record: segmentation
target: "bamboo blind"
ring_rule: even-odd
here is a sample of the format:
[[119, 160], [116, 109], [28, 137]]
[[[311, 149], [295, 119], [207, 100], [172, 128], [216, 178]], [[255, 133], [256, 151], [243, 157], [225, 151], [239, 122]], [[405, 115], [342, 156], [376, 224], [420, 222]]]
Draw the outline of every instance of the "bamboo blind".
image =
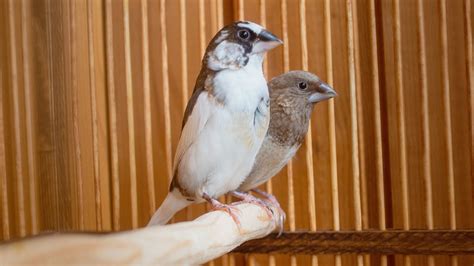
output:
[[[223, 25], [238, 19], [252, 20], [263, 25], [284, 40], [285, 45], [269, 53], [264, 68], [268, 79], [291, 69], [304, 69], [315, 73], [334, 87], [339, 95], [336, 99], [317, 105], [306, 141], [288, 167], [264, 187], [277, 196], [288, 215], [286, 230], [323, 230], [406, 229], [474, 229], [474, 174], [474, 143], [472, 35], [473, 17], [472, 0], [225, 0], [0, 0], [0, 186], [1, 239], [6, 240], [53, 230], [123, 230], [143, 226], [166, 195], [171, 174], [172, 158], [179, 138], [182, 115], [200, 67], [200, 61], [208, 41]], [[434, 265], [472, 265], [474, 258], [469, 256], [287, 255], [250, 255], [231, 254], [210, 263], [214, 265]], [[206, 210], [206, 206], [195, 206], [179, 213], [174, 221], [192, 219]]]

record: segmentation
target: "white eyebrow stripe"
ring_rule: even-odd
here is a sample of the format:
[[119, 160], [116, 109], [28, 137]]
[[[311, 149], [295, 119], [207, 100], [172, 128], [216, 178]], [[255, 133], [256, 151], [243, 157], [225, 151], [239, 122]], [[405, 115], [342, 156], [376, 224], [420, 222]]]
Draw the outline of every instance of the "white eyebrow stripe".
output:
[[240, 23], [236, 24], [240, 27], [244, 27], [247, 28], [251, 30], [256, 34], [258, 35], [263, 29], [263, 27], [255, 23], [251, 22], [246, 22], [248, 23]]
[[223, 32], [222, 30], [219, 36], [215, 41], [215, 43], [219, 43], [225, 39], [229, 36], [229, 34], [227, 30], [224, 30]]

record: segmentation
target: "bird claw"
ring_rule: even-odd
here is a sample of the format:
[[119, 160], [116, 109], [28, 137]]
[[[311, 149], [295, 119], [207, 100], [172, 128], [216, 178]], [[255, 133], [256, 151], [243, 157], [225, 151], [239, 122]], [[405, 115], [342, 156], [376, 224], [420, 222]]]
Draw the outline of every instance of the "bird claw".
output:
[[241, 213], [240, 210], [235, 207], [231, 205], [224, 204], [213, 198], [204, 193], [202, 197], [212, 205], [212, 209], [216, 211], [222, 211], [228, 213], [231, 217], [237, 226], [240, 233], [242, 231], [241, 228], [241, 224], [238, 215], [239, 214]]
[[267, 202], [252, 195], [248, 193], [236, 191], [229, 192], [234, 196], [242, 201], [232, 203], [233, 206], [245, 203], [248, 203], [257, 205], [263, 208], [269, 217], [273, 219], [274, 215], [273, 211]]
[[252, 191], [264, 197], [265, 197], [264, 201], [276, 207], [278, 211], [278, 220], [276, 221], [278, 229], [278, 236], [281, 236], [282, 233], [284, 228], [284, 223], [286, 219], [286, 214], [284, 210], [281, 207], [277, 199], [271, 194], [259, 189], [252, 189]]

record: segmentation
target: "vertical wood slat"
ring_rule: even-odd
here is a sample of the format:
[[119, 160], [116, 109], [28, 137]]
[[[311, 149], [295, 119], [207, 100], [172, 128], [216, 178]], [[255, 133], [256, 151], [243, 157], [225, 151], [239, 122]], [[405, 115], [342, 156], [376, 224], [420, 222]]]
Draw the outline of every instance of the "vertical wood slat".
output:
[[[183, 108], [186, 108], [187, 103], [189, 98], [188, 91], [188, 66], [187, 68], [188, 62], [188, 52], [187, 54], [188, 47], [187, 42], [186, 11], [186, 5], [185, 0], [180, 0], [180, 26], [181, 48], [181, 56], [182, 76], [181, 74], [182, 80], [182, 93], [183, 97], [182, 98]], [[222, 8], [222, 6], [219, 7]]]
[[104, 12], [105, 1], [96, 1], [90, 0], [91, 8], [93, 11], [91, 14], [90, 22], [94, 31], [94, 36], [93, 41], [94, 49], [95, 71], [94, 75], [96, 83], [97, 119], [99, 167], [100, 188], [101, 206], [101, 214], [102, 230], [111, 230], [111, 188], [110, 153], [109, 138], [110, 138], [107, 121], [109, 113], [107, 112], [108, 104], [107, 95], [106, 62], [105, 21]]
[[[314, 178], [312, 140], [312, 131], [311, 124], [310, 122], [308, 132], [306, 136], [306, 143], [307, 147], [306, 154], [306, 160], [308, 176], [308, 207], [310, 222], [310, 229], [315, 232], [316, 228], [316, 214], [315, 199], [314, 182]], [[306, 21], [306, 17], [305, 0], [300, 0], [300, 25], [302, 52], [302, 58], [301, 58], [303, 70], [308, 71], [308, 51], [307, 44]]]
[[[25, 52], [29, 52], [24, 50], [22, 54], [18, 48], [17, 49], [18, 61], [18, 65], [20, 73], [25, 75], [24, 78], [23, 82], [25, 85], [25, 103], [28, 99], [28, 97], [26, 95], [26, 89], [27, 91], [26, 84], [27, 76], [26, 71], [27, 67], [24, 60], [22, 64], [21, 57], [21, 55], [23, 55], [23, 59], [26, 60], [29, 58], [25, 53]], [[381, 174], [380, 177], [380, 181], [382, 182], [377, 181], [377, 185], [378, 189], [380, 186], [380, 193], [377, 197], [380, 199], [383, 199], [384, 197], [383, 192], [383, 163], [382, 159], [380, 159], [380, 164], [382, 165], [378, 166], [379, 162], [376, 163], [377, 169], [380, 169]], [[472, 51], [470, 56], [469, 51], [469, 46], [472, 46], [472, 36], [470, 37], [466, 36], [465, 43], [466, 41], [466, 48], [468, 52], [467, 53], [466, 66], [468, 69], [471, 64], [472, 66], [472, 60], [471, 55], [472, 57]], [[385, 215], [381, 215], [385, 212], [384, 203], [383, 205], [384, 201], [383, 200], [379, 200], [379, 224], [382, 229], [382, 224], [385, 228], [385, 219], [384, 221]], [[25, 178], [24, 180], [25, 182], [24, 186], [25, 190], [28, 186], [26, 185], [27, 180], [29, 180], [28, 175], [26, 175], [27, 172], [26, 169], [28, 170], [28, 173], [30, 173], [30, 168], [28, 165], [28, 168], [23, 168], [24, 173], [25, 173]], [[23, 44], [19, 46], [25, 45], [22, 43], [25, 42], [25, 32], [22, 29], [21, 33], [23, 37], [22, 38], [18, 37], [21, 35], [17, 35], [16, 37], [17, 43], [19, 39], [24, 41], [19, 43]], [[34, 146], [32, 145], [30, 145], [30, 143], [28, 139], [26, 139], [26, 142], [23, 142], [24, 139], [21, 139], [23, 148], [29, 148]], [[26, 206], [28, 206], [31, 204], [28, 202], [25, 201], [33, 194], [28, 195], [26, 194], [32, 193], [27, 190], [24, 191], [25, 195], [24, 198]], [[23, 157], [24, 164], [25, 166], [30, 163], [30, 159], [27, 160], [28, 157], [25, 157], [26, 153], [22, 155], [24, 156]], [[425, 170], [424, 174], [426, 190], [429, 188], [429, 184], [427, 184], [428, 180], [426, 179], [428, 175]], [[468, 21], [472, 18], [466, 14], [470, 14], [469, 12], [470, 8], [468, 11], [466, 7], [465, 10], [465, 16], [467, 17], [463, 18]], [[27, 212], [25, 212], [25, 221], [28, 226], [30, 222], [28, 218], [29, 213]], [[378, 77], [377, 75], [371, 73], [372, 76], [373, 74], [374, 84], [378, 84]], [[472, 77], [472, 71], [471, 69], [471, 72], [468, 72], [468, 79], [469, 84], [472, 84], [472, 80], [470, 79], [469, 78]], [[375, 99], [375, 103], [379, 97], [375, 95], [376, 92], [378, 96], [378, 89], [375, 89], [374, 87], [374, 96], [376, 100]], [[425, 108], [423, 112], [423, 119], [428, 119], [429, 116], [424, 117], [424, 115], [428, 115], [428, 114]], [[373, 27], [374, 34], [373, 39], [373, 40], [375, 44], [376, 44], [375, 25]], [[374, 44], [374, 49], [371, 49], [372, 53], [374, 53], [376, 56], [377, 54], [376, 45], [375, 46]], [[21, 128], [21, 132], [24, 133], [23, 124], [29, 125], [28, 124], [28, 122], [25, 123], [24, 124], [22, 120]], [[193, 43], [200, 43], [198, 42], [193, 42], [197, 40], [194, 40], [189, 39], [187, 40], [190, 44]], [[217, 4], [217, 9], [219, 9], [219, 4], [222, 8], [222, 1], [218, 1]], [[16, 231], [18, 228], [16, 224], [12, 228], [13, 230], [11, 231]], [[377, 63], [377, 59], [374, 59], [374, 68], [375, 70]], [[424, 169], [428, 168], [427, 167], [426, 164], [426, 160], [425, 158], [423, 162], [424, 164]], [[109, 151], [111, 155], [111, 159], [113, 156], [113, 151], [112, 153], [113, 148], [111, 146], [111, 150]], [[427, 219], [427, 224], [429, 224], [430, 223], [428, 219], [430, 219], [429, 214], [427, 217], [423, 217]], [[423, 123], [423, 129], [426, 133], [426, 130], [427, 126]], [[107, 64], [107, 68], [112, 67], [113, 67], [113, 64]], [[25, 109], [25, 113], [24, 117], [28, 115], [28, 111], [26, 110]], [[468, 1], [464, 3], [466, 4], [464, 5], [468, 5], [472, 4]], [[417, 30], [419, 31], [423, 28], [423, 26], [417, 25], [417, 26], [421, 28]], [[23, 97], [20, 97], [20, 101], [23, 105]], [[375, 143], [375, 145], [377, 145], [379, 137], [375, 139], [377, 140]], [[446, 28], [446, 30], [450, 30], [448, 27], [449, 24], [445, 26]], [[20, 85], [21, 83], [22, 85], [21, 76], [23, 75], [19, 75], [20, 79]], [[376, 126], [376, 130], [375, 131], [377, 136], [377, 131], [379, 127]], [[19, 21], [19, 17], [17, 16], [15, 21]], [[30, 106], [30, 104], [26, 103], [25, 105], [26, 107]], [[22, 22], [21, 26], [23, 27], [28, 24], [23, 24]], [[424, 55], [420, 55], [420, 61], [423, 61], [421, 59], [423, 56]], [[376, 111], [380, 112], [379, 108], [375, 108]], [[427, 199], [423, 199], [427, 201], [427, 205], [429, 201], [428, 197]], [[430, 212], [429, 207], [428, 207], [426, 211], [429, 212]], [[339, 8], [339, 6], [335, 5], [334, 8]], [[52, 22], [53, 23], [55, 23], [54, 16]], [[54, 31], [52, 33], [53, 35], [53, 39], [51, 40], [54, 40]], [[449, 46], [451, 49], [451, 42], [449, 42]], [[454, 118], [450, 118], [453, 120], [453, 124], [455, 122]], [[470, 29], [466, 29], [467, 32], [470, 32]], [[335, 66], [335, 70], [338, 69], [338, 66]], [[22, 10], [22, 17], [24, 17], [23, 13], [23, 9]], [[112, 137], [113, 134], [112, 133], [109, 137], [113, 138]], [[428, 153], [425, 149], [424, 154]], [[376, 156], [377, 158], [381, 158], [382, 157], [380, 156]], [[450, 10], [449, 7], [449, 1], [448, 4], [448, 10]], [[354, 25], [355, 23], [356, 19], [354, 17]], [[16, 29], [16, 32], [18, 32], [18, 28], [14, 28]], [[448, 62], [450, 62], [451, 58], [450, 56]], [[471, 100], [471, 106], [473, 101], [474, 103], [474, 100]], [[112, 112], [111, 112], [107, 115], [112, 115]], [[118, 192], [116, 193], [117, 197], [119, 195]], [[420, 88], [424, 88], [423, 84]], [[115, 101], [109, 101], [109, 103], [111, 103]], [[377, 124], [377, 120], [373, 122]], [[302, 219], [306, 219], [306, 217], [302, 217]], [[401, 13], [402, 12], [404, 12], [402, 7]], [[56, 61], [55, 59], [51, 62], [55, 62]], [[22, 117], [24, 112], [21, 112]], [[74, 12], [71, 11], [72, 16]], [[72, 35], [74, 39], [74, 32]], [[471, 117], [471, 121], [473, 121], [472, 118], [472, 114]], [[294, 186], [299, 185], [295, 183]], [[12, 193], [11, 191], [8, 191], [8, 193]], [[375, 19], [374, 17], [374, 25], [375, 24]], [[306, 30], [310, 30], [310, 25], [309, 28]], [[453, 193], [450, 195], [454, 195], [454, 190]], [[352, 4], [355, 4], [355, 2], [352, 2]], [[19, 14], [19, 12], [14, 13], [17, 14]], [[469, 24], [471, 23], [469, 22], [465, 22]], [[189, 66], [185, 64], [187, 68]], [[184, 102], [187, 99], [183, 99]], [[409, 136], [410, 135], [405, 136], [408, 138]], [[335, 142], [335, 136], [334, 138], [334, 144]], [[426, 139], [423, 139], [423, 141], [426, 141]], [[117, 179], [117, 185], [118, 183], [118, 177]], [[33, 218], [36, 215], [32, 215]], [[452, 70], [449, 70], [448, 73], [449, 75], [449, 72]], [[299, 215], [297, 218], [300, 219]], [[21, 6], [21, 8], [23, 8], [25, 7]], [[28, 36], [28, 34], [26, 34], [27, 38]], [[419, 45], [423, 46], [424, 45], [418, 44]], [[446, 59], [448, 58], [446, 54]], [[23, 69], [22, 67], [19, 67], [23, 65]], [[110, 51], [108, 48], [107, 51]], [[423, 102], [420, 103], [423, 105]], [[330, 152], [327, 153], [330, 155]], [[454, 201], [451, 202], [454, 204]], [[26, 226], [27, 229], [29, 227], [27, 226]], [[219, 18], [218, 16], [218, 20], [219, 22]], [[132, 28], [129, 30], [133, 30]], [[73, 38], [71, 41], [73, 42]], [[172, 56], [171, 54], [168, 56]], [[19, 86], [21, 89], [21, 85]], [[472, 89], [472, 85], [470, 85], [471, 87]], [[110, 90], [110, 86], [108, 89]], [[92, 91], [95, 91], [92, 89], [91, 87]], [[472, 94], [471, 92], [471, 96], [472, 98]], [[444, 138], [445, 138], [444, 134], [443, 137]], [[378, 150], [377, 148], [374, 150]], [[20, 5], [17, 6], [20, 7]], [[79, 7], [79, 5], [76, 6]], [[400, 6], [403, 7], [403, 5]], [[448, 18], [447, 18], [448, 20], [450, 19]], [[307, 32], [310, 33], [310, 31]], [[290, 49], [292, 49], [291, 46]], [[74, 55], [74, 53], [71, 54]], [[88, 55], [91, 56], [91, 54]], [[71, 64], [74, 65], [74, 64], [75, 63]], [[425, 92], [424, 92], [425, 94], [427, 93]], [[20, 110], [24, 111], [23, 110], [23, 109]], [[443, 113], [442, 110], [441, 113]], [[377, 115], [374, 116], [377, 117]], [[175, 121], [172, 122], [175, 123]], [[474, 124], [474, 122], [471, 123]], [[331, 145], [330, 149], [332, 147]], [[426, 148], [426, 146], [423, 147]], [[32, 186], [33, 188], [35, 187], [33, 186]], [[140, 212], [142, 211], [140, 210], [139, 210]], [[458, 210], [457, 210], [458, 212], [460, 211]], [[457, 213], [455, 212], [454, 212], [455, 214]], [[456, 214], [459, 215], [459, 213]], [[1, 217], [4, 218], [4, 216]], [[292, 14], [287, 14], [290, 15]], [[275, 18], [278, 19], [280, 18]], [[205, 28], [208, 29], [210, 28]], [[18, 34], [20, 33], [15, 33]], [[372, 39], [372, 34], [371, 37]], [[191, 63], [193, 62], [188, 62]], [[420, 63], [423, 64], [422, 62]], [[420, 68], [422, 67], [421, 65]], [[419, 81], [422, 82], [424, 81]], [[20, 91], [22, 94], [21, 90]], [[423, 95], [422, 98], [423, 100]], [[447, 98], [442, 98], [445, 99]], [[108, 107], [111, 108], [113, 107]], [[33, 133], [34, 135], [34, 130]], [[138, 136], [138, 131], [137, 134]], [[113, 167], [113, 162], [112, 165]], [[112, 177], [113, 179], [113, 174]], [[379, 196], [382, 195], [383, 195], [383, 196]], [[372, 2], [371, 0], [370, 2]], [[53, 1], [52, 3], [54, 3]], [[24, 19], [23, 21], [25, 21]], [[18, 26], [20, 26], [19, 24]], [[184, 47], [186, 47], [185, 45]], [[73, 47], [72, 49], [74, 49]], [[355, 49], [357, 49], [356, 47]], [[422, 53], [421, 51], [420, 53]], [[472, 67], [470, 68], [472, 69]], [[420, 72], [422, 72], [421, 70]], [[117, 74], [116, 72], [115, 74]], [[449, 81], [449, 79], [447, 80]], [[375, 81], [376, 79], [377, 81]], [[100, 82], [99, 80], [98, 82]], [[447, 83], [449, 84], [449, 82]], [[110, 98], [108, 99], [110, 100]], [[21, 104], [20, 106], [22, 106]], [[28, 119], [27, 117], [26, 119]], [[27, 127], [26, 129], [28, 129]], [[381, 137], [381, 133], [380, 135]], [[380, 136], [380, 140], [381, 138]], [[361, 148], [360, 146], [359, 148]], [[52, 191], [54, 191], [53, 189]], [[10, 195], [12, 194], [8, 194]], [[453, 206], [455, 207], [457, 206]], [[460, 208], [459, 206], [458, 208]], [[453, 208], [455, 209], [457, 208]], [[11, 214], [9, 215], [11, 216]], [[9, 217], [11, 218], [13, 217]], [[26, 221], [27, 219], [28, 221]], [[461, 224], [460, 222], [459, 224]], [[288, 1], [287, 2], [288, 4]], [[17, 10], [18, 12], [18, 9]], [[94, 11], [95, 13], [95, 10]], [[169, 23], [169, 20], [168, 21]], [[291, 28], [290, 29], [291, 31]], [[372, 28], [371, 29], [372, 31]], [[421, 32], [420, 33], [421, 35]], [[291, 40], [290, 41], [291, 43]], [[421, 43], [421, 40], [420, 41]], [[304, 51], [304, 48], [303, 49]], [[451, 78], [452, 80], [452, 77]], [[109, 93], [110, 95], [110, 92]], [[337, 103], [337, 100], [336, 101]], [[471, 126], [472, 128], [472, 125]], [[28, 132], [27, 133], [28, 135]], [[474, 140], [474, 137], [473, 138]], [[25, 150], [26, 152], [26, 149]], [[381, 155], [381, 152], [380, 153]], [[377, 177], [378, 179], [378, 176]], [[457, 195], [456, 196], [457, 198]]]
[[[293, 166], [292, 160], [290, 160], [287, 165], [288, 199], [288, 220], [290, 232], [296, 230], [295, 208], [294, 189]], [[289, 71], [290, 67], [289, 56], [289, 48], [288, 41], [289, 43], [288, 32], [288, 21], [287, 2], [286, 0], [282, 0], [280, 5], [282, 15], [281, 16], [282, 31], [284, 47], [283, 48], [283, 68], [285, 73]], [[296, 258], [295, 254], [290, 256], [292, 266], [297, 264]]]
[[[47, 47], [48, 51], [47, 55], [48, 71], [48, 77], [49, 81], [48, 88], [48, 100], [51, 101], [51, 91], [54, 86], [54, 81], [52, 77], [53, 54], [52, 39], [52, 24], [51, 17], [52, 11], [51, 2], [50, 0], [46, 2], [46, 10], [48, 14], [46, 17], [47, 33]], [[53, 197], [47, 203], [51, 204], [49, 207], [53, 209], [54, 213], [59, 211], [58, 202], [58, 197], [54, 186], [45, 190], [48, 196]], [[58, 184], [56, 162], [52, 163], [53, 171], [51, 178], [55, 185]], [[59, 227], [57, 219], [55, 219], [52, 216], [48, 221], [56, 227]], [[51, 139], [49, 140], [51, 143], [56, 141], [54, 132], [51, 132], [49, 136]], [[49, 119], [51, 119], [52, 114], [52, 110], [48, 110]], [[56, 159], [53, 154], [49, 160], [54, 160]], [[51, 103], [49, 103], [49, 108], [51, 109]], [[51, 124], [49, 129], [53, 129]]]
[[28, 45], [30, 41], [27, 23], [31, 23], [30, 18], [27, 13], [27, 6], [29, 9], [29, 3], [25, 0], [23, 0], [21, 6], [22, 28], [22, 39], [23, 61], [24, 83], [25, 107], [26, 123], [27, 145], [28, 175], [30, 199], [31, 223], [31, 234], [37, 234], [39, 230], [37, 205], [36, 188], [36, 170], [34, 154], [34, 146], [35, 148], [33, 117], [32, 99], [33, 95], [32, 89], [30, 69], [30, 51]]
[[96, 75], [95, 57], [96, 55], [94, 45], [94, 39], [93, 16], [93, 8], [91, 0], [87, 1], [87, 13], [88, 35], [89, 33], [88, 40], [89, 61], [90, 85], [91, 103], [92, 123], [93, 145], [93, 164], [94, 174], [95, 196], [96, 220], [96, 226], [98, 230], [102, 230], [102, 214], [101, 191], [99, 151], [99, 138], [97, 102], [97, 98]]
[[446, 129], [446, 147], [448, 158], [447, 164], [448, 168], [448, 182], [449, 208], [450, 228], [452, 229], [456, 229], [456, 223], [454, 191], [454, 171], [452, 139], [452, 128], [451, 115], [450, 94], [449, 77], [448, 56], [448, 48], [447, 29], [446, 6], [446, 0], [440, 0], [440, 14], [441, 24], [440, 31], [442, 52], [441, 57], [442, 64], [443, 98]]
[[[316, 218], [316, 213], [315, 184], [313, 154], [312, 131], [311, 122], [310, 120], [308, 127], [308, 131], [305, 140], [307, 148], [306, 149], [306, 164], [307, 168], [308, 190], [308, 206], [310, 229], [312, 231], [316, 231], [317, 227]], [[300, 0], [299, 3], [300, 30], [301, 38], [301, 55], [302, 69], [308, 72], [308, 50], [307, 37], [306, 26], [307, 28], [306, 19], [306, 0]], [[313, 266], [318, 265], [318, 260], [317, 256], [311, 256], [311, 263]]]
[[125, 69], [127, 107], [128, 130], [129, 138], [129, 148], [130, 170], [130, 179], [132, 223], [133, 228], [138, 228], [138, 214], [137, 191], [136, 161], [135, 146], [135, 132], [133, 95], [132, 80], [130, 34], [129, 9], [129, 0], [124, 0], [123, 3], [124, 22], [125, 62]]
[[[378, 225], [381, 230], [386, 230], [386, 221], [385, 214], [386, 216], [385, 205], [384, 176], [383, 167], [382, 136], [381, 110], [380, 101], [380, 95], [378, 57], [377, 38], [375, 4], [375, 0], [369, 0], [370, 18], [370, 40], [371, 46], [372, 68], [372, 85], [374, 89], [373, 93], [374, 101], [375, 119], [374, 123], [375, 131], [375, 147], [377, 160], [375, 164], [376, 170], [377, 196]], [[387, 256], [381, 256], [381, 266], [387, 266]]]
[[[422, 0], [417, 0], [417, 15], [418, 25], [417, 32], [419, 40], [418, 44], [418, 48], [420, 52], [419, 65], [421, 75], [420, 80], [420, 87], [422, 91], [421, 97], [422, 103], [422, 113], [423, 149], [423, 177], [425, 184], [425, 189], [426, 197], [425, 201], [426, 207], [426, 220], [427, 228], [431, 230], [434, 229], [433, 207], [432, 192], [431, 169], [430, 145], [429, 116], [428, 90], [427, 79], [425, 39], [424, 22], [424, 12]], [[428, 256], [428, 265], [433, 266], [434, 264], [434, 256]]]
[[[266, 8], [266, 0], [261, 0], [259, 1], [259, 5], [260, 17], [261, 25], [265, 28], [267, 27]], [[276, 264], [276, 260], [275, 255], [270, 254], [268, 257], [268, 265], [271, 266], [275, 266]], [[272, 194], [273, 192], [273, 187], [271, 179], [267, 181], [266, 186], [266, 192]], [[264, 60], [263, 65], [263, 70], [267, 80], [269, 80], [268, 77], [268, 60]]]
[[3, 68], [0, 72], [0, 192], [1, 190], [0, 199], [1, 205], [0, 205], [2, 216], [2, 235], [4, 240], [10, 240], [10, 225], [9, 206], [8, 193], [7, 180], [6, 161], [5, 138], [5, 131], [4, 106], [5, 101], [4, 96], [4, 88], [5, 90], [4, 81], [4, 73]]
[[9, 20], [10, 46], [11, 64], [12, 86], [13, 101], [14, 125], [15, 138], [14, 142], [15, 156], [15, 163], [17, 190], [18, 209], [19, 235], [23, 238], [26, 234], [25, 202], [24, 187], [23, 161], [22, 154], [21, 131], [20, 118], [20, 108], [18, 66], [18, 61], [15, 24], [15, 9], [13, 0], [9, 0]]
[[[186, 5], [185, 0], [180, 0], [180, 27], [181, 49], [181, 63], [182, 71], [181, 75], [182, 79], [182, 99], [183, 113], [186, 107], [189, 98], [188, 89], [189, 86], [188, 81], [188, 54], [187, 49], [188, 51], [187, 38], [187, 24]], [[192, 219], [192, 209], [187, 207], [186, 214], [188, 219]]]
[[[404, 96], [403, 87], [403, 77], [401, 51], [401, 38], [400, 15], [400, 5], [399, 0], [393, 0], [393, 22], [395, 61], [395, 84], [397, 95], [398, 112], [397, 117], [398, 134], [400, 141], [400, 151], [399, 158], [400, 162], [401, 194], [403, 221], [403, 229], [408, 230], [410, 226], [408, 195], [407, 167], [406, 150], [406, 141], [405, 118]], [[406, 266], [411, 265], [411, 261], [409, 256], [404, 256], [404, 262]]]
[[219, 29], [223, 27], [224, 25], [224, 13], [223, 0], [215, 0], [217, 1], [216, 5], [217, 13], [217, 24]]
[[[206, 30], [205, 19], [206, 21], [205, 14], [205, 9], [204, 0], [199, 0], [198, 5], [199, 30], [199, 40], [200, 46], [199, 44], [200, 49], [200, 53], [203, 57], [204, 56], [206, 49]], [[206, 204], [205, 209], [207, 212], [210, 208], [209, 204]], [[209, 263], [211, 264], [214, 262], [212, 261]]]
[[[353, 182], [352, 186], [353, 186], [355, 229], [359, 231], [362, 230], [362, 218], [361, 195], [360, 184], [361, 186], [360, 165], [359, 131], [359, 122], [358, 113], [361, 107], [359, 94], [360, 88], [357, 88], [356, 79], [356, 60], [357, 35], [356, 31], [357, 25], [357, 12], [353, 12], [356, 10], [356, 4], [352, 3], [352, 0], [346, 0], [347, 31], [348, 41], [349, 84], [350, 94], [351, 126], [352, 165], [353, 172], [352, 174]], [[357, 265], [363, 265], [363, 256], [359, 254], [357, 257]]]
[[[474, 100], [474, 77], [473, 54], [473, 41], [471, 21], [471, 0], [464, 0], [464, 9], [465, 13], [464, 15], [465, 31], [466, 29], [465, 38], [465, 47], [467, 56], [466, 61], [467, 74], [468, 90], [470, 92], [469, 99], [470, 110], [469, 111], [470, 115], [471, 151], [471, 162], [474, 162]], [[474, 176], [473, 172], [474, 170], [473, 166], [471, 166], [471, 175]]]
[[206, 48], [206, 30], [205, 19], [204, 0], [199, 0], [199, 6], [198, 10], [199, 14], [199, 21], [200, 35], [199, 35], [201, 55], [204, 55]]
[[77, 68], [76, 70], [77, 60], [77, 43], [76, 36], [77, 32], [76, 17], [76, 6], [73, 2], [70, 7], [71, 11], [71, 57], [71, 75], [73, 91], [72, 97], [73, 111], [74, 142], [74, 144], [76, 147], [74, 157], [76, 161], [76, 168], [77, 184], [78, 192], [77, 190], [78, 200], [78, 226], [80, 230], [84, 230], [85, 226], [84, 214], [83, 179], [82, 168], [81, 166], [82, 162], [82, 158], [80, 145], [79, 118], [78, 87]]
[[165, 0], [160, 0], [160, 20], [162, 55], [162, 65], [163, 87], [164, 106], [165, 128], [165, 147], [167, 162], [166, 164], [167, 168], [168, 180], [171, 181], [172, 173], [172, 167], [171, 162], [172, 158], [171, 141], [171, 129], [170, 106], [169, 81], [168, 58], [168, 54], [166, 26], [166, 17]]
[[[448, 54], [447, 24], [446, 9], [446, 0], [440, 0], [440, 13], [441, 25], [440, 29], [441, 43], [441, 64], [442, 72], [441, 74], [442, 80], [444, 112], [444, 117], [446, 125], [446, 149], [447, 153], [448, 183], [449, 216], [450, 229], [455, 230], [456, 228], [456, 212], [454, 188], [454, 168], [453, 155], [452, 132], [450, 93], [449, 77]], [[457, 256], [451, 256], [451, 265], [457, 265]]]
[[113, 29], [112, 0], [106, 0], [106, 28], [107, 42], [106, 40], [107, 48], [107, 78], [108, 95], [109, 105], [109, 110], [110, 120], [109, 124], [110, 130], [110, 140], [112, 164], [112, 191], [113, 225], [113, 230], [120, 230], [120, 185], [119, 176], [118, 153], [117, 119], [117, 115], [116, 110], [117, 106], [115, 86], [114, 75], [114, 66]]
[[395, 35], [394, 33], [395, 42], [394, 40], [395, 58], [395, 75], [397, 94], [397, 101], [399, 106], [398, 115], [398, 132], [400, 140], [400, 162], [402, 186], [402, 199], [401, 197], [403, 208], [403, 228], [408, 231], [409, 227], [409, 215], [408, 198], [407, 177], [406, 154], [405, 120], [404, 115], [404, 103], [402, 69], [401, 46], [400, 14], [399, 0], [394, 0], [393, 4], [394, 20], [395, 20], [393, 24]]
[[244, 0], [236, 0], [238, 1], [237, 4], [237, 16], [238, 20], [244, 20], [245, 16], [244, 18]]
[[[336, 142], [336, 134], [334, 98], [328, 101], [329, 141], [330, 151], [330, 157], [331, 193], [333, 209], [333, 229], [337, 231], [340, 230], [339, 203], [339, 193], [337, 175], [337, 165]], [[327, 80], [329, 85], [333, 86], [334, 80], [333, 71], [332, 48], [331, 19], [331, 9], [330, 0], [325, 0], [324, 5], [324, 28], [325, 26], [324, 35], [325, 42], [326, 64]], [[341, 266], [341, 255], [335, 255], [335, 266]]]
[[[292, 165], [291, 159], [287, 166], [288, 182], [288, 219], [290, 230], [294, 232], [296, 224], [295, 221], [294, 190], [293, 186], [294, 186], [293, 174]], [[289, 71], [289, 58], [288, 37], [288, 33], [287, 10], [287, 5], [286, 0], [281, 0], [281, 8], [282, 15], [281, 17], [282, 21], [283, 43], [287, 44], [283, 46], [283, 59], [284, 71], [285, 73]]]
[[152, 134], [151, 101], [150, 71], [149, 45], [148, 26], [148, 9], [147, 0], [141, 0], [142, 32], [142, 51], [144, 95], [145, 136], [146, 150], [147, 179], [149, 207], [149, 214], [152, 216], [156, 209], [155, 202], [154, 168], [153, 161], [153, 147]]
[[358, 136], [358, 130], [357, 97], [355, 59], [354, 36], [354, 32], [352, 8], [352, 0], [346, 0], [348, 40], [349, 61], [349, 79], [350, 95], [351, 103], [350, 101], [351, 116], [352, 150], [353, 178], [354, 200], [355, 224], [356, 230], [362, 230], [362, 214], [361, 210], [360, 187], [359, 155]]

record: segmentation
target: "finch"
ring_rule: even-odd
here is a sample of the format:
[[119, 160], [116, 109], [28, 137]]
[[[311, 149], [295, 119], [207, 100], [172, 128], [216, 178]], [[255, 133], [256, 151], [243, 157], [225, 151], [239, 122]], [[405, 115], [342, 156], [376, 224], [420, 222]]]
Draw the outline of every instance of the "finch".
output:
[[266, 52], [282, 44], [281, 40], [258, 24], [245, 21], [239, 21], [225, 27], [216, 34], [209, 44], [203, 57], [201, 70], [195, 84], [194, 91], [187, 105], [183, 119], [181, 135], [174, 158], [173, 175], [168, 194], [147, 225], [166, 224], [176, 212], [192, 204], [208, 201], [216, 209], [228, 212], [239, 226], [238, 218], [232, 206], [221, 203], [215, 198], [237, 189], [250, 172], [268, 128], [270, 118], [268, 86], [262, 71], [262, 63]]
[[[330, 86], [322, 81], [316, 75], [303, 71], [292, 71], [273, 78], [268, 84], [270, 92], [270, 105], [271, 115], [269, 128], [263, 143], [257, 155], [255, 162], [251, 171], [245, 180], [239, 187], [238, 191], [243, 192], [252, 190], [266, 197], [273, 203], [279, 206], [275, 198], [271, 195], [256, 189], [260, 185], [264, 183], [277, 174], [289, 161], [295, 154], [301, 145], [308, 130], [308, 127], [312, 112], [316, 103], [335, 97], [338, 94]], [[281, 230], [284, 217], [284, 213], [281, 209], [280, 230]], [[240, 193], [240, 198], [245, 198], [244, 193]]]

